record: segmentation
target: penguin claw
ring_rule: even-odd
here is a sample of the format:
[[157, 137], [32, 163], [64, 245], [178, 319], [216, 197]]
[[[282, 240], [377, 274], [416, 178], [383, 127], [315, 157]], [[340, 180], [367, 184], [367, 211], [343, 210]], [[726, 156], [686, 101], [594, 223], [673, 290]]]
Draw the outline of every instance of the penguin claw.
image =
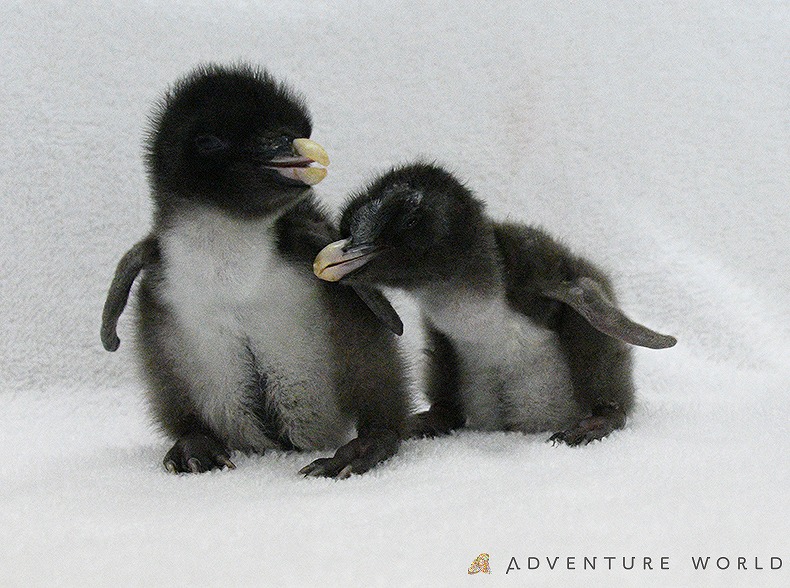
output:
[[566, 431], [555, 432], [551, 437], [548, 438], [546, 442], [551, 442], [553, 447], [559, 443], [563, 443], [565, 436]]
[[192, 473], [200, 473], [200, 461], [195, 458], [191, 458], [187, 460], [187, 465], [189, 469]]
[[326, 469], [325, 462], [329, 461], [328, 458], [321, 458], [316, 460], [305, 466], [299, 470], [299, 474], [301, 474], [305, 477], [320, 477], [326, 475]]
[[353, 472], [353, 468], [351, 464], [349, 464], [342, 469], [335, 477], [335, 479], [340, 480], [345, 479], [351, 476]]
[[165, 460], [164, 464], [166, 469], [169, 473], [176, 474], [178, 473], [175, 462], [171, 460]]
[[235, 464], [229, 459], [222, 455], [220, 455], [216, 457], [216, 459], [219, 463], [231, 470], [235, 470], [236, 468]]

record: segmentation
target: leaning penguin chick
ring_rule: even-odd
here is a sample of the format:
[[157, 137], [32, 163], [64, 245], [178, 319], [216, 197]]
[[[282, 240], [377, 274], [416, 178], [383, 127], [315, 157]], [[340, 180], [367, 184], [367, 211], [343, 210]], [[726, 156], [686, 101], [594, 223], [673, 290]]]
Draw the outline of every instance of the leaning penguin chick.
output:
[[517, 224], [494, 222], [484, 214], [484, 205], [450, 173], [432, 164], [415, 164], [393, 170], [379, 178], [348, 201], [341, 219], [341, 235], [346, 238], [326, 247], [315, 261], [314, 271], [321, 278], [344, 283], [401, 288], [415, 296], [423, 314], [428, 342], [427, 392], [432, 408], [416, 416], [412, 431], [417, 435], [442, 433], [463, 425], [485, 430], [558, 431], [551, 439], [573, 445], [601, 438], [624, 424], [633, 403], [632, 359], [628, 343], [657, 348], [673, 346], [676, 339], [655, 332], [629, 320], [616, 306], [609, 279], [591, 263], [572, 254], [540, 229]]
[[[320, 248], [340, 236], [312, 195], [311, 185], [324, 178], [328, 156], [319, 145], [309, 140], [312, 122], [302, 101], [265, 72], [249, 67], [203, 66], [173, 86], [153, 116], [147, 156], [155, 215], [150, 235], [127, 254], [119, 266], [106, 304], [102, 336], [108, 349], [118, 348], [115, 326], [137, 272], [143, 270], [138, 296], [137, 347], [155, 419], [176, 442], [163, 461], [171, 472], [199, 472], [231, 465], [229, 451], [261, 452], [270, 448], [309, 450], [340, 448], [335, 456], [312, 463], [303, 473], [342, 477], [366, 471], [396, 452], [408, 412], [404, 371], [392, 336], [349, 288], [318, 282], [309, 269]], [[350, 441], [355, 427], [358, 437]]]

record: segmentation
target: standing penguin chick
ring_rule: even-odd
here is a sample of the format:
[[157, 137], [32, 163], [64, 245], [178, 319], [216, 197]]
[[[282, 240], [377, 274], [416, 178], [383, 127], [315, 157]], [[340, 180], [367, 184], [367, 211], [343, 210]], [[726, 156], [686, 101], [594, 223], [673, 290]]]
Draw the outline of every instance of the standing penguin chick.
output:
[[615, 306], [613, 291], [607, 277], [587, 260], [573, 255], [540, 229], [517, 224], [494, 222], [485, 216], [483, 204], [449, 172], [429, 164], [415, 164], [392, 170], [349, 199], [341, 219], [341, 235], [346, 238], [327, 246], [315, 260], [314, 271], [321, 279], [404, 289], [415, 296], [423, 314], [428, 342], [427, 392], [432, 408], [416, 416], [414, 434], [439, 434], [463, 425], [485, 430], [558, 431], [550, 439], [574, 445], [601, 438], [623, 425], [634, 401], [629, 343], [655, 348], [671, 347], [677, 341], [631, 321]]
[[[311, 120], [302, 101], [264, 72], [246, 66], [230, 67], [209, 66], [197, 70], [173, 86], [153, 118], [147, 157], [155, 211], [151, 234], [128, 252], [119, 265], [105, 304], [101, 339], [108, 350], [118, 349], [116, 325], [138, 271], [144, 270], [138, 294], [137, 345], [154, 415], [166, 433], [177, 440], [163, 461], [170, 472], [199, 472], [232, 465], [229, 450], [261, 452], [269, 448], [310, 450], [340, 447], [334, 457], [316, 460], [301, 471], [307, 475], [344, 477], [367, 470], [396, 452], [408, 412], [404, 370], [394, 340], [351, 289], [319, 283], [310, 272], [311, 262], [321, 248], [339, 236], [312, 195], [310, 186], [323, 179], [328, 158], [324, 150], [310, 139]], [[376, 300], [376, 291], [366, 291], [368, 299]], [[358, 437], [347, 443], [355, 426]]]

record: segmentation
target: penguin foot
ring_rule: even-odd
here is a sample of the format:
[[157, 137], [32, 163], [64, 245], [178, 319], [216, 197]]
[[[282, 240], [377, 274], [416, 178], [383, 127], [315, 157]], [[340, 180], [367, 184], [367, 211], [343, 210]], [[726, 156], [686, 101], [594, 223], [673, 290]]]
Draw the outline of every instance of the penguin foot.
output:
[[592, 416], [583, 419], [574, 427], [554, 434], [546, 441], [554, 444], [561, 443], [571, 446], [586, 445], [593, 441], [602, 439], [615, 430], [624, 427], [627, 418], [618, 404], [612, 402], [598, 403], [593, 409]]
[[463, 418], [454, 412], [432, 406], [430, 410], [418, 413], [411, 416], [408, 423], [408, 438], [433, 437], [445, 435], [449, 434], [452, 430], [462, 427], [464, 423]]
[[399, 440], [395, 432], [388, 431], [375, 436], [359, 437], [340, 447], [332, 458], [319, 458], [301, 469], [299, 473], [305, 476], [320, 477], [331, 477], [337, 479], [345, 479], [354, 474], [362, 474], [395, 454], [399, 444]]
[[175, 444], [165, 456], [163, 463], [169, 473], [199, 473], [208, 471], [213, 469], [226, 467], [230, 469], [235, 469], [233, 462], [229, 459], [229, 455], [224, 445], [212, 436], [202, 433], [192, 433], [179, 438]]

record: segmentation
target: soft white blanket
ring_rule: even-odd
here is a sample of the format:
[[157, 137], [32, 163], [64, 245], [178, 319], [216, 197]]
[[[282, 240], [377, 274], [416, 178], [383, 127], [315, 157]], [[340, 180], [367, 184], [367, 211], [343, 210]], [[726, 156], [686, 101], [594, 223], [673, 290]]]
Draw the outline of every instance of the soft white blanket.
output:
[[[145, 2], [9, 0], [0, 4], [0, 177], [2, 181], [0, 395], [0, 585], [280, 586], [637, 585], [790, 585], [790, 518], [788, 450], [790, 203], [790, 8], [772, 0], [553, 2], [413, 1]], [[314, 116], [314, 136], [331, 154], [330, 174], [316, 192], [336, 211], [347, 193], [387, 166], [423, 156], [449, 165], [488, 201], [492, 216], [541, 224], [613, 273], [623, 307], [632, 317], [680, 339], [671, 351], [636, 350], [639, 403], [626, 429], [584, 448], [552, 447], [542, 435], [460, 433], [444, 439], [406, 442], [398, 456], [369, 474], [342, 482], [301, 478], [296, 471], [318, 454], [236, 455], [237, 471], [173, 477], [160, 466], [169, 443], [150, 425], [130, 352], [131, 316], [122, 317], [120, 351], [109, 355], [99, 346], [98, 329], [104, 295], [118, 257], [147, 231], [150, 213], [141, 149], [147, 113], [169, 83], [201, 61], [261, 63], [305, 94]], [[420, 338], [408, 302], [398, 299], [408, 318], [404, 351], [417, 358]], [[473, 558], [489, 552], [491, 576], [466, 574]], [[695, 570], [691, 557], [711, 556], [707, 571]], [[730, 558], [727, 571], [714, 568], [718, 557]], [[596, 570], [584, 569], [584, 559], [596, 557]]]

